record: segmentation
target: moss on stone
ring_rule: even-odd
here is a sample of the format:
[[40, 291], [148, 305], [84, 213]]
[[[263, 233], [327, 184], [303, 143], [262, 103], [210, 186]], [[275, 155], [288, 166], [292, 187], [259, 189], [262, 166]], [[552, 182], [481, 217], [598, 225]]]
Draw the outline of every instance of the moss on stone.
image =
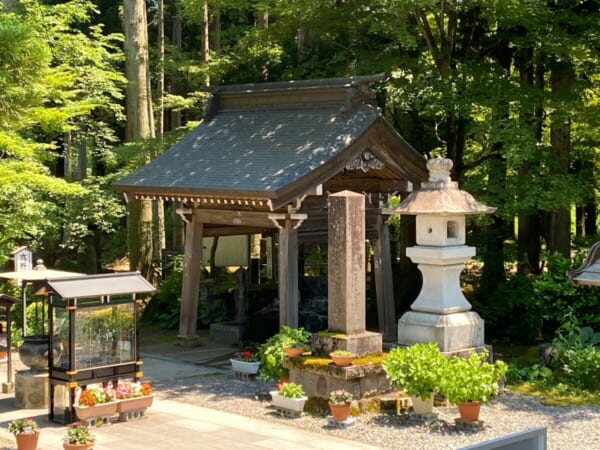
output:
[[342, 339], [347, 339], [348, 335], [344, 333], [327, 331], [321, 331], [316, 333], [317, 336], [322, 337], [326, 337]]
[[381, 364], [382, 360], [388, 355], [382, 352], [374, 352], [354, 359], [351, 364], [357, 366], [363, 365], [374, 364]]

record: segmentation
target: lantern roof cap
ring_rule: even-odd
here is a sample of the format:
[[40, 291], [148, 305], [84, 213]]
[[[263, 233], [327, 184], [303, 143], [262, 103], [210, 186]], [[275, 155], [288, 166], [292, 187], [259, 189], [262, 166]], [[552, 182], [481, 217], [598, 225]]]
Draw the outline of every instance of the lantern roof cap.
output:
[[450, 173], [453, 166], [452, 160], [445, 158], [437, 157], [427, 161], [426, 165], [429, 172], [429, 178], [427, 182], [422, 183], [421, 188], [407, 196], [398, 206], [388, 209], [388, 213], [412, 215], [432, 214], [437, 215], [492, 214], [497, 209], [479, 202], [469, 193], [459, 189], [457, 182], [451, 180]]

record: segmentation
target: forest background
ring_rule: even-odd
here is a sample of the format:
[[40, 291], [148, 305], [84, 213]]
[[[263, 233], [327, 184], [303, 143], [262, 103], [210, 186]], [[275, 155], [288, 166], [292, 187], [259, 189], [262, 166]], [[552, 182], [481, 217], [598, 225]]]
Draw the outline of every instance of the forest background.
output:
[[[470, 221], [468, 244], [478, 246], [478, 263], [467, 275], [469, 300], [486, 321], [486, 334], [496, 341], [531, 342], [569, 321], [579, 326], [600, 326], [600, 296], [595, 289], [574, 288], [565, 271], [580, 264], [585, 250], [597, 240], [598, 170], [600, 147], [600, 26], [600, 2], [584, 0], [181, 0], [69, 1], [1, 0], [0, 15], [0, 265], [7, 264], [14, 249], [25, 244], [50, 267], [92, 273], [106, 270], [107, 264], [128, 254], [132, 267], [153, 280], [165, 251], [182, 251], [183, 227], [171, 204], [126, 202], [110, 188], [111, 182], [134, 170], [172, 145], [201, 120], [210, 85], [363, 75], [385, 72], [389, 77], [377, 86], [382, 113], [406, 140], [425, 157], [444, 156], [454, 160], [453, 178], [479, 200], [498, 209], [493, 216]], [[396, 286], [398, 314], [412, 302], [406, 286]], [[408, 270], [405, 264], [395, 264], [395, 271]]]

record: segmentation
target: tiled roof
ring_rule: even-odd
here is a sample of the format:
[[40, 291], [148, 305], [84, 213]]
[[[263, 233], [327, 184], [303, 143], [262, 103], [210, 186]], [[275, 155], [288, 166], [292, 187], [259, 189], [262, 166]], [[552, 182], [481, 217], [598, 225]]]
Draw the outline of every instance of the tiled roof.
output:
[[372, 124], [379, 115], [375, 107], [368, 105], [360, 105], [350, 115], [340, 114], [340, 106], [332, 107], [257, 110], [221, 111], [212, 120], [201, 124], [172, 148], [151, 162], [115, 183], [116, 188], [161, 188], [210, 191], [243, 191], [266, 194], [274, 192], [315, 169], [343, 150]]

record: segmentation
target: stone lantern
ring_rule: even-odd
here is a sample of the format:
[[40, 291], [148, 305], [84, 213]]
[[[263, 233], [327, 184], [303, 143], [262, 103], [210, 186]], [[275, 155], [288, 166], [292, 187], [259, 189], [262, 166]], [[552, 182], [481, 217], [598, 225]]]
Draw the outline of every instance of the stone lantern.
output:
[[471, 310], [471, 306], [460, 289], [460, 275], [466, 261], [475, 255], [475, 248], [465, 245], [465, 215], [470, 214], [492, 214], [496, 209], [479, 203], [468, 193], [459, 189], [457, 183], [450, 180], [450, 172], [454, 163], [449, 159], [436, 158], [426, 161], [430, 179], [421, 185], [421, 189], [412, 193], [390, 213], [416, 215], [416, 246], [407, 248], [406, 254], [413, 262], [417, 263], [423, 279], [422, 289], [408, 312], [398, 320], [398, 345], [409, 345], [420, 342], [436, 342], [442, 352], [453, 353], [484, 346], [484, 330], [483, 321], [477, 313]]

